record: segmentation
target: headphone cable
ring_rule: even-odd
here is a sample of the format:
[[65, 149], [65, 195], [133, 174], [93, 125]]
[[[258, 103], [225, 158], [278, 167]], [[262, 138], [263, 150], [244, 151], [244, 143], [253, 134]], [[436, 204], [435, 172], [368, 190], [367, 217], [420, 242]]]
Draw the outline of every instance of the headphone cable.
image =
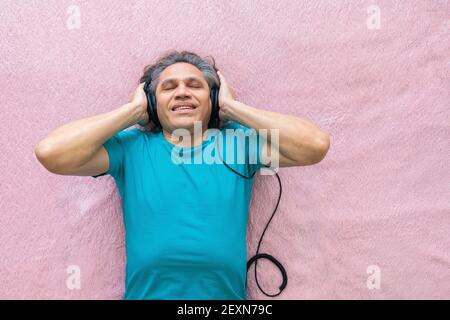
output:
[[[247, 272], [254, 261], [255, 263], [255, 278], [258, 288], [267, 296], [271, 297], [275, 297], [279, 295], [284, 290], [287, 285], [287, 275], [285, 269], [279, 261], [270, 254], [263, 253], [259, 253], [260, 246], [263, 238], [267, 229], [275, 214], [280, 202], [282, 193], [282, 187], [281, 180], [278, 174], [274, 169], [269, 166], [262, 164], [265, 167], [273, 171], [278, 179], [279, 187], [279, 194], [277, 202], [274, 210], [263, 232], [259, 241], [256, 253], [247, 263]], [[257, 260], [263, 258], [267, 259], [273, 262], [279, 269], [282, 275], [283, 279], [282, 283], [279, 288], [281, 290], [276, 294], [269, 294], [264, 291], [259, 284], [257, 276]], [[219, 157], [223, 164], [229, 169], [243, 178], [248, 180], [253, 178], [256, 173], [259, 169], [254, 171], [253, 174], [249, 177], [243, 175], [232, 168], [224, 161], [220, 154], [220, 146], [218, 152]], [[246, 280], [246, 288], [247, 286], [247, 278]]]

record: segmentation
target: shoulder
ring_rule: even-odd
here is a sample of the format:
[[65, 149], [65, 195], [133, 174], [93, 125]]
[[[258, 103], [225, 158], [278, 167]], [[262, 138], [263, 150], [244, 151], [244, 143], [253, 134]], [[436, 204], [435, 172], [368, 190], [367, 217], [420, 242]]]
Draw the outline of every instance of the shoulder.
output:
[[134, 128], [130, 129], [125, 129], [118, 132], [113, 136], [115, 136], [119, 138], [134, 138], [139, 137], [144, 135], [145, 133], [144, 131], [137, 128]]
[[125, 144], [132, 143], [136, 141], [140, 140], [145, 136], [146, 132], [137, 128], [133, 128], [131, 129], [125, 129], [120, 131], [113, 135], [111, 139], [113, 139], [121, 143]]
[[231, 129], [238, 129], [249, 130], [249, 128], [243, 125], [238, 122], [234, 121], [228, 121], [226, 122], [225, 122], [222, 128], [222, 130]]
[[222, 130], [223, 135], [230, 135], [228, 134], [234, 135], [241, 136], [239, 135], [250, 136], [257, 136], [257, 132], [256, 130], [243, 125], [238, 122], [232, 121], [227, 122], [223, 125]]

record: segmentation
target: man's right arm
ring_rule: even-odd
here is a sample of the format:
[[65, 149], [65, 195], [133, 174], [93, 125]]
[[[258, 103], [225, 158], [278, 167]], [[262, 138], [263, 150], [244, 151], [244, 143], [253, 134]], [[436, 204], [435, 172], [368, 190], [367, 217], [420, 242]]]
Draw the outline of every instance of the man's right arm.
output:
[[145, 106], [138, 105], [132, 102], [130, 102], [110, 112], [71, 122], [60, 127], [51, 132], [48, 136], [39, 142], [35, 148], [35, 154], [40, 163], [49, 171], [56, 174], [64, 175], [87, 176], [95, 176], [106, 172], [109, 168], [109, 159], [108, 154], [103, 144], [116, 133], [129, 127], [139, 122], [145, 122], [148, 118]]

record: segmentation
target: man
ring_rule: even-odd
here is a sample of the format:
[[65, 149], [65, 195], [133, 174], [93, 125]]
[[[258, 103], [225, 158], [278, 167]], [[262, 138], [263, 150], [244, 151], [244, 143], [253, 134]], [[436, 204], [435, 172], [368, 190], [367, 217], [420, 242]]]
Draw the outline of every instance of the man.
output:
[[[276, 142], [269, 135], [261, 148], [250, 150], [239, 145], [236, 149], [246, 152], [246, 160], [250, 152], [257, 152], [258, 163], [233, 164], [235, 169], [249, 175], [263, 166], [261, 154], [269, 150], [276, 150], [280, 167], [311, 165], [320, 162], [328, 151], [330, 142], [328, 135], [310, 122], [301, 118], [255, 108], [237, 101], [232, 90], [221, 73], [216, 73], [213, 64], [193, 53], [175, 51], [162, 57], [146, 71], [140, 82], [152, 78], [152, 90], [156, 98], [160, 130], [145, 131], [137, 129], [124, 130], [134, 124], [147, 125], [150, 119], [147, 110], [147, 97], [143, 89], [144, 83], [140, 84], [127, 104], [113, 111], [69, 123], [58, 128], [36, 146], [35, 152], [38, 159], [46, 169], [55, 174], [85, 176], [97, 176], [109, 174], [114, 178], [122, 199], [127, 259], [124, 299], [246, 299], [246, 230], [253, 179], [244, 179], [219, 163], [173, 163], [173, 147], [180, 148], [184, 153], [192, 156], [208, 147], [219, 136], [209, 135], [208, 125], [211, 115], [212, 103], [210, 97], [210, 89], [220, 81], [219, 101], [220, 119], [228, 124], [219, 128], [220, 133], [228, 129], [280, 129], [276, 148], [271, 144]], [[181, 129], [190, 133], [189, 138], [178, 139], [173, 133]], [[201, 133], [196, 135], [196, 124], [201, 124]]]

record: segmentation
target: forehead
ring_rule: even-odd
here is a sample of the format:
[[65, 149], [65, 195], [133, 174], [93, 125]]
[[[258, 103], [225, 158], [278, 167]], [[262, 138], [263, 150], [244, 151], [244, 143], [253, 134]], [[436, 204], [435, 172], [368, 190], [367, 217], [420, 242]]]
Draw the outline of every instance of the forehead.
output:
[[171, 65], [165, 69], [163, 71], [160, 75], [160, 84], [165, 80], [174, 79], [178, 80], [182, 80], [186, 78], [193, 77], [200, 79], [202, 81], [206, 81], [202, 72], [198, 68], [191, 64], [182, 62], [180, 62]]

